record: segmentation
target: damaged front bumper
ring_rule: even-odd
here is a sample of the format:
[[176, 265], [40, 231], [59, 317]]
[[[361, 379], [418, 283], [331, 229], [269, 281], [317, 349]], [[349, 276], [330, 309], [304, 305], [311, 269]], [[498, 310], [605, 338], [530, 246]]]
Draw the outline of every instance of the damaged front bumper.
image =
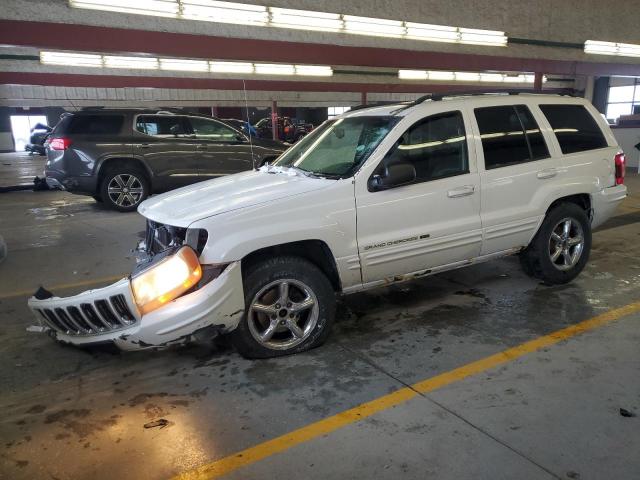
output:
[[244, 313], [244, 300], [240, 262], [232, 262], [217, 277], [196, 290], [183, 295], [155, 310], [142, 316], [133, 297], [130, 276], [106, 287], [87, 291], [71, 297], [30, 298], [28, 304], [45, 331], [51, 332], [58, 341], [78, 345], [87, 345], [113, 342], [123, 350], [132, 350], [166, 346], [187, 341], [196, 333], [210, 327], [225, 331], [234, 330]]

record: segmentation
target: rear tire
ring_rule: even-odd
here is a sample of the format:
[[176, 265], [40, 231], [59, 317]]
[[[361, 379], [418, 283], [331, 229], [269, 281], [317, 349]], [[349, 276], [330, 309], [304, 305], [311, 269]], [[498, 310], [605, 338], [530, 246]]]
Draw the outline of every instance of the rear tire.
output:
[[584, 269], [589, 257], [592, 239], [590, 222], [585, 211], [574, 203], [561, 203], [548, 212], [538, 232], [526, 250], [520, 254], [520, 261], [524, 271], [530, 276], [541, 279], [548, 284], [565, 284], [574, 279]]
[[121, 212], [126, 212], [135, 211], [141, 202], [145, 200], [149, 195], [150, 187], [145, 173], [141, 170], [134, 167], [124, 166], [119, 167], [113, 167], [107, 170], [101, 184], [99, 196], [108, 207]]
[[328, 336], [335, 316], [335, 295], [331, 284], [325, 275], [312, 263], [302, 258], [290, 256], [282, 256], [269, 259], [259, 263], [249, 269], [244, 276], [243, 280], [245, 295], [245, 311], [242, 319], [236, 328], [228, 336], [240, 354], [247, 358], [270, 358], [302, 352], [316, 347], [322, 344]]

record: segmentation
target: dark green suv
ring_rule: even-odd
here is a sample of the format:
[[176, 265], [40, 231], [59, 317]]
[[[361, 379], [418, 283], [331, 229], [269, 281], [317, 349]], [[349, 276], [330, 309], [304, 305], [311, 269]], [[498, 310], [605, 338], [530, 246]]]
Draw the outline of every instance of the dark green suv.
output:
[[46, 143], [47, 160], [45, 170], [46, 183], [51, 187], [91, 196], [119, 211], [133, 211], [150, 194], [229, 174], [252, 169], [277, 158], [287, 147], [285, 143], [264, 139], [250, 138], [240, 131], [218, 119], [204, 116], [163, 111], [90, 109], [63, 115]]

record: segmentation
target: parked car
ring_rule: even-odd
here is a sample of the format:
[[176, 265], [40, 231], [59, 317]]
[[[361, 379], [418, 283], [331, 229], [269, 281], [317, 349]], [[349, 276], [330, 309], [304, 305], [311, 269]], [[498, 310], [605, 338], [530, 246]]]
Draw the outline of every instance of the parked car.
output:
[[[288, 117], [278, 117], [278, 138], [282, 141], [290, 143], [295, 143], [313, 130], [313, 125], [309, 123], [295, 123]], [[272, 119], [268, 117], [260, 120], [254, 125], [260, 138], [272, 138]]]
[[[238, 130], [242, 131], [246, 135], [250, 135], [253, 137], [258, 137], [258, 134], [254, 126], [248, 122], [243, 120], [233, 119], [223, 119], [224, 122]], [[266, 137], [269, 138], [271, 137]]]
[[37, 153], [40, 155], [46, 155], [46, 150], [44, 145], [50, 134], [52, 130], [52, 128], [44, 124], [38, 123], [31, 130], [30, 142], [25, 146], [25, 151], [33, 153]]
[[158, 111], [90, 109], [64, 115], [52, 132], [47, 144], [46, 180], [50, 188], [59, 188], [75, 193], [90, 195], [118, 211], [133, 211], [150, 194], [257, 167], [278, 157], [287, 148], [283, 143], [265, 139], [252, 139], [220, 120], [204, 116]]
[[247, 357], [269, 357], [299, 352], [318, 346], [328, 337], [334, 318], [336, 294], [347, 294], [425, 276], [517, 253], [526, 273], [551, 285], [569, 282], [582, 271], [590, 255], [592, 229], [606, 221], [626, 195], [624, 156], [606, 122], [586, 100], [559, 96], [523, 94], [434, 97], [426, 101], [357, 110], [326, 122], [279, 158], [275, 164], [154, 197], [141, 204], [138, 211], [147, 219], [147, 236], [141, 247], [147, 258], [131, 275], [110, 286], [63, 299], [44, 291], [28, 303], [43, 325], [61, 341], [76, 344], [110, 341], [126, 349], [158, 347], [188, 340], [192, 334], [227, 333], [239, 351]]

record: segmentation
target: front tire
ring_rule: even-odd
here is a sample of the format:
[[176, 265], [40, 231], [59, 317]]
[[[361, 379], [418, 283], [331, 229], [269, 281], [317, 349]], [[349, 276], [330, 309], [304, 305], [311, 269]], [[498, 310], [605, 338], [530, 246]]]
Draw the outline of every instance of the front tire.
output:
[[528, 275], [538, 278], [549, 284], [565, 284], [574, 279], [584, 269], [589, 257], [592, 239], [590, 222], [585, 211], [574, 203], [562, 203], [550, 210], [544, 220], [538, 232], [528, 247], [519, 257], [524, 270]]
[[136, 210], [139, 204], [148, 197], [150, 189], [148, 180], [144, 172], [135, 168], [123, 166], [123, 167], [109, 169], [106, 173], [102, 181], [99, 196], [107, 206], [121, 212], [128, 212]]
[[244, 315], [237, 328], [229, 334], [232, 343], [243, 356], [249, 358], [268, 358], [302, 352], [316, 347], [322, 344], [328, 336], [335, 316], [335, 295], [330, 282], [320, 269], [310, 262], [298, 257], [283, 256], [269, 259], [259, 263], [249, 269], [243, 279], [245, 294], [245, 310]]

